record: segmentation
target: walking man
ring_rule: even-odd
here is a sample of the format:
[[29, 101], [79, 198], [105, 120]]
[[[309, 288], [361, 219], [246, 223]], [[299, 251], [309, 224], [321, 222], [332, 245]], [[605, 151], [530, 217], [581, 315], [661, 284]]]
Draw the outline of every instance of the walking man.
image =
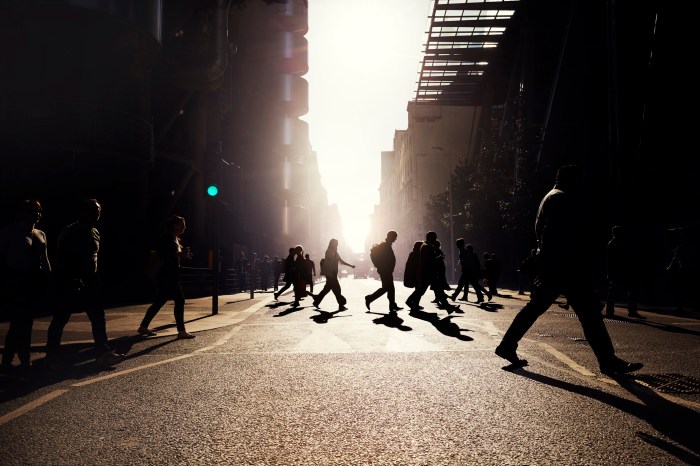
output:
[[56, 252], [56, 270], [60, 301], [48, 329], [47, 344], [47, 359], [60, 365], [59, 349], [63, 331], [70, 318], [72, 310], [84, 310], [91, 322], [93, 338], [99, 361], [108, 366], [121, 362], [126, 356], [113, 352], [108, 343], [105, 314], [100, 295], [101, 285], [98, 274], [98, 255], [100, 247], [100, 234], [95, 226], [101, 215], [101, 204], [95, 199], [86, 199], [81, 206], [78, 221], [65, 227], [59, 235]]
[[617, 357], [600, 311], [600, 302], [591, 280], [592, 256], [588, 252], [589, 241], [585, 231], [589, 219], [583, 212], [584, 204], [579, 195], [583, 182], [583, 174], [577, 165], [566, 165], [558, 169], [555, 185], [541, 201], [536, 217], [535, 231], [538, 244], [537, 273], [530, 300], [516, 316], [495, 351], [497, 355], [509, 361], [512, 367], [521, 367], [527, 365], [527, 361], [518, 357], [516, 351], [519, 342], [534, 323], [554, 302], [560, 293], [564, 295], [580, 321], [585, 336], [597, 359], [602, 373], [611, 376], [632, 372], [644, 367], [642, 363], [629, 363]]
[[380, 277], [381, 283], [381, 287], [371, 294], [365, 296], [365, 304], [368, 311], [370, 310], [370, 304], [379, 297], [386, 293], [389, 303], [389, 308], [390, 312], [395, 312], [402, 308], [398, 307], [395, 301], [395, 289], [393, 277], [393, 273], [396, 262], [396, 258], [392, 246], [398, 236], [396, 231], [391, 230], [387, 233], [386, 238], [383, 242], [378, 245], [376, 250], [377, 262], [374, 264]]

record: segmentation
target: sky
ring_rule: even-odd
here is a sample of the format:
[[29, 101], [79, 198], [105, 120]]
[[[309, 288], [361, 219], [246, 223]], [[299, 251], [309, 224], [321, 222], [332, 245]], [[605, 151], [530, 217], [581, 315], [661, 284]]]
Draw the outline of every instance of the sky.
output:
[[309, 113], [302, 118], [308, 122], [312, 149], [317, 152], [322, 184], [327, 188], [329, 204], [337, 204], [343, 221], [345, 239], [355, 253], [364, 252], [364, 242], [370, 227], [369, 217], [379, 201], [380, 167], [381, 152], [392, 150], [394, 130], [407, 128], [407, 103], [414, 98], [431, 0], [309, 0], [308, 13], [309, 70], [305, 77], [309, 83]]

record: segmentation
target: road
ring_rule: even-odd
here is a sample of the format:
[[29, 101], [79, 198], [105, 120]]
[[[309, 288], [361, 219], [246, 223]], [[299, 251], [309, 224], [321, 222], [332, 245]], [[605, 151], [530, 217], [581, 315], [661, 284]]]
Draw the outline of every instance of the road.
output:
[[[270, 296], [243, 312], [238, 323], [198, 333], [195, 340], [164, 338], [133, 339], [128, 346], [129, 359], [109, 371], [91, 361], [60, 371], [47, 371], [43, 379], [26, 388], [5, 389], [0, 407], [3, 465], [126, 465], [302, 464], [307, 465], [535, 465], [700, 464], [698, 437], [700, 402], [698, 355], [699, 320], [640, 310], [646, 320], [605, 319], [619, 356], [646, 364], [636, 375], [616, 380], [601, 375], [573, 312], [553, 306], [527, 334], [519, 352], [531, 365], [511, 372], [492, 351], [525, 298], [510, 292], [482, 306], [461, 303], [461, 312], [450, 314], [434, 307], [430, 290], [423, 299], [424, 312], [410, 315], [403, 309], [394, 320], [387, 316], [387, 301], [382, 296], [367, 313], [362, 298], [380, 285], [375, 279], [341, 279], [349, 310], [339, 311], [331, 293], [316, 311], [308, 297], [297, 310], [289, 307], [292, 298], [285, 294], [278, 303]], [[402, 304], [409, 292], [397, 282], [398, 303]]]

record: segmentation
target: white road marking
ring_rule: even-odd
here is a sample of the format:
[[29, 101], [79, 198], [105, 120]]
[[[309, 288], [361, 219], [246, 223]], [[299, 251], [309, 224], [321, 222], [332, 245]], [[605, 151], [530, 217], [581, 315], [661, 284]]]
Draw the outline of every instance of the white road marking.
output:
[[555, 357], [564, 363], [572, 369], [577, 372], [583, 375], [590, 377], [595, 377], [595, 374], [591, 372], [583, 366], [580, 365], [564, 354], [560, 352], [550, 345], [542, 342], [538, 342], [538, 344]]
[[0, 425], [2, 425], [49, 401], [67, 392], [67, 389], [60, 390], [56, 390], [45, 395], [31, 402], [26, 404], [15, 410], [0, 417]]

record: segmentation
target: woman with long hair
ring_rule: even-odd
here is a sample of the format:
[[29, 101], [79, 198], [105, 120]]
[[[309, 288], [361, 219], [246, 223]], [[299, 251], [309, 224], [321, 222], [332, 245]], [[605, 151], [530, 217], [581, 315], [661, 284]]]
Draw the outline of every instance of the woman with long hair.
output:
[[301, 245], [297, 245], [294, 249], [295, 253], [295, 267], [294, 288], [295, 300], [292, 307], [298, 307], [300, 303], [300, 300], [307, 296], [315, 297], [313, 294], [307, 291], [306, 287], [311, 283], [312, 277], [310, 272], [306, 264], [306, 260], [304, 254], [304, 250]]
[[188, 339], [195, 338], [194, 334], [189, 333], [185, 330], [184, 317], [184, 311], [185, 297], [180, 282], [180, 267], [181, 259], [192, 259], [190, 248], [183, 248], [180, 238], [186, 228], [185, 218], [175, 214], [167, 220], [156, 251], [162, 263], [157, 273], [156, 280], [157, 291], [155, 300], [148, 309], [137, 331], [140, 335], [153, 336], [157, 333], [148, 327], [152, 320], [166, 302], [171, 298], [174, 302], [174, 315], [176, 322], [178, 339]]
[[342, 296], [341, 289], [338, 279], [338, 269], [339, 263], [354, 268], [356, 267], [344, 261], [339, 255], [337, 251], [338, 247], [338, 240], [333, 237], [329, 242], [324, 258], [323, 270], [326, 277], [326, 282], [321, 292], [315, 296], [313, 303], [318, 308], [325, 295], [331, 290], [335, 296], [341, 310], [345, 310], [346, 298]]

